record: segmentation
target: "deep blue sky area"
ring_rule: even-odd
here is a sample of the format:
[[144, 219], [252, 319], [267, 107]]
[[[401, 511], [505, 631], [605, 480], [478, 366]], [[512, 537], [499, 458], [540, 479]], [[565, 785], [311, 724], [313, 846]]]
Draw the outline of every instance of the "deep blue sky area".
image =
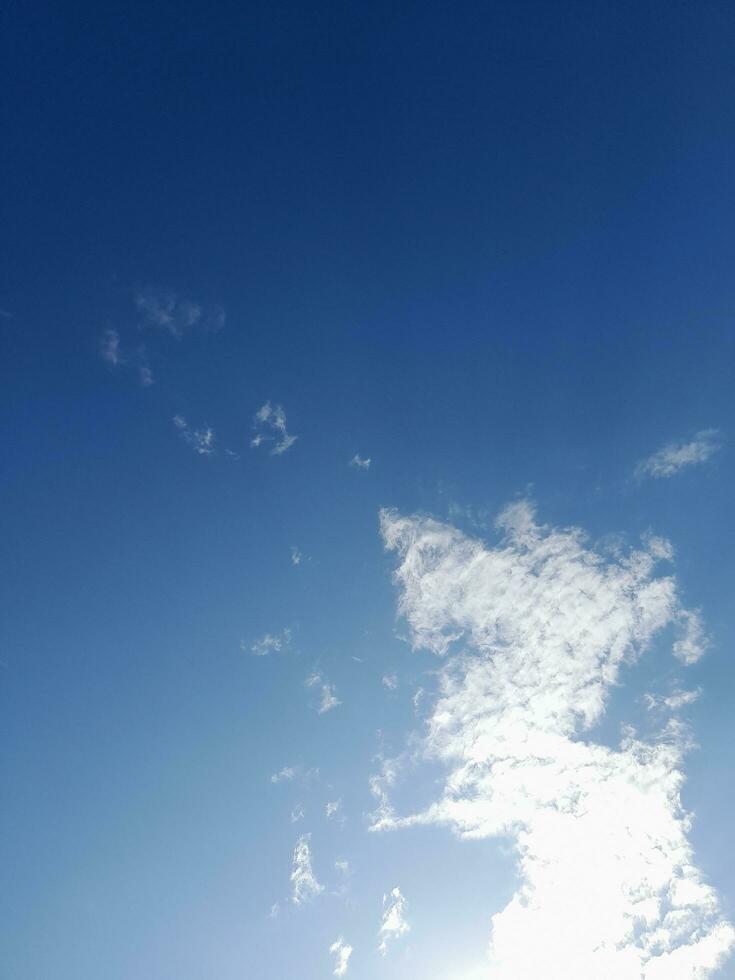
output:
[[[699, 865], [719, 893], [725, 916], [735, 916], [732, 808], [735, 511], [732, 506], [735, 366], [735, 7], [727, 2], [249, 3], [11, 3], [0, 10], [0, 347], [3, 461], [0, 488], [0, 864], [0, 975], [11, 980], [273, 980], [332, 976], [331, 943], [343, 932], [356, 948], [347, 976], [455, 980], [488, 947], [488, 918], [514, 894], [514, 857], [508, 841], [460, 841], [438, 826], [378, 835], [367, 832], [376, 759], [401, 752], [417, 725], [411, 693], [434, 682], [435, 657], [408, 647], [378, 526], [379, 508], [426, 512], [495, 543], [494, 516], [519, 496], [535, 500], [540, 521], [634, 544], [650, 531], [672, 540], [682, 599], [702, 612], [711, 647], [681, 683], [704, 690], [688, 714], [699, 747], [688, 756], [684, 803], [697, 814], [691, 835]], [[612, 745], [651, 685], [680, 683], [664, 638], [615, 692], [598, 738]], [[392, 957], [375, 952], [382, 897], [399, 882], [410, 900], [412, 931]], [[324, 893], [303, 909], [290, 902], [291, 855], [298, 835], [307, 831]], [[664, 447], [694, 443], [705, 432], [717, 450], [666, 478], [641, 478], [636, 466]], [[266, 403], [282, 407], [295, 443], [280, 455], [252, 446], [255, 413]], [[146, 315], [141, 296], [205, 311], [182, 336]], [[340, 708], [320, 714], [314, 672], [338, 690]], [[413, 783], [417, 807], [430, 798], [433, 774]], [[213, 431], [215, 452], [197, 452], [194, 432]], [[249, 651], [265, 635], [283, 647], [259, 658]], [[325, 821], [325, 803], [341, 798], [343, 820]], [[122, 346], [117, 364], [103, 354], [111, 331]], [[298, 779], [269, 781], [285, 766], [300, 767]], [[347, 886], [332, 865], [343, 858], [353, 870]]]

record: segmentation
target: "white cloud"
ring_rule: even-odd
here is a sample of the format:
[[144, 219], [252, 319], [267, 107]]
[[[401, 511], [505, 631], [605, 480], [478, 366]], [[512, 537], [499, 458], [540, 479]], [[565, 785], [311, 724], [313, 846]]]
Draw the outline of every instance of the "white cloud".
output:
[[681, 610], [678, 615], [677, 624], [681, 634], [672, 647], [674, 654], [684, 665], [690, 665], [700, 659], [709, 644], [699, 610]]
[[298, 437], [288, 434], [286, 426], [286, 413], [280, 405], [272, 405], [269, 400], [257, 412], [254, 419], [254, 426], [257, 432], [250, 442], [251, 448], [257, 448], [264, 443], [275, 443], [270, 450], [270, 455], [280, 455], [286, 452], [296, 441]]
[[284, 782], [297, 782], [307, 783], [314, 779], [318, 779], [319, 775], [319, 769], [305, 769], [301, 766], [285, 766], [279, 771], [270, 775], [270, 783], [277, 784]]
[[148, 387], [154, 383], [154, 379], [152, 371], [150, 367], [147, 363], [141, 363], [138, 367], [138, 371], [140, 384], [144, 387]]
[[327, 819], [332, 819], [341, 815], [342, 802], [340, 798], [336, 800], [327, 802], [325, 808], [325, 812]]
[[666, 697], [649, 694], [644, 695], [647, 709], [651, 710], [659, 707], [663, 707], [669, 710], [674, 711], [693, 703], [697, 701], [701, 695], [702, 689], [698, 688], [690, 691], [680, 691]]
[[292, 545], [291, 552], [291, 561], [294, 566], [298, 566], [302, 562], [303, 558], [302, 554], [298, 548]]
[[101, 358], [113, 368], [125, 366], [137, 369], [139, 381], [144, 388], [154, 384], [154, 378], [145, 347], [141, 345], [136, 350], [125, 352], [122, 347], [120, 335], [118, 330], [111, 328], [104, 331], [99, 342], [99, 350]]
[[278, 901], [272, 904], [269, 914], [270, 918], [274, 919], [278, 917], [280, 911], [280, 907]]
[[339, 937], [330, 947], [329, 952], [336, 957], [335, 967], [333, 973], [337, 977], [343, 977], [347, 972], [349, 960], [353, 951], [352, 946], [344, 942], [343, 938]]
[[153, 288], [137, 291], [134, 297], [135, 306], [141, 315], [142, 325], [164, 329], [177, 339], [194, 329], [202, 329], [215, 332], [225, 325], [226, 314], [219, 306], [206, 307], [199, 303], [179, 296], [173, 291]]
[[239, 646], [244, 652], [248, 651], [256, 656], [266, 656], [270, 654], [287, 650], [290, 646], [292, 634], [290, 628], [285, 628], [279, 633], [274, 634], [268, 633], [257, 639], [248, 646], [242, 639]]
[[173, 423], [184, 441], [191, 446], [196, 453], [202, 455], [212, 455], [214, 451], [215, 433], [209, 426], [199, 429], [191, 429], [185, 418], [179, 415], [173, 416]]
[[325, 713], [341, 705], [342, 702], [338, 699], [335, 685], [325, 680], [320, 673], [314, 672], [305, 680], [305, 686], [310, 688], [315, 687], [319, 687], [321, 696], [320, 704], [317, 710], [320, 715]]
[[698, 432], [691, 441], [680, 443], [670, 443], [645, 460], [638, 463], [635, 474], [638, 479], [642, 479], [646, 477], [661, 478], [667, 478], [673, 475], [683, 468], [705, 462], [722, 446], [722, 438], [718, 429], [709, 429]]
[[298, 822], [303, 819], [305, 815], [303, 805], [299, 802], [292, 810], [290, 819], [292, 824]]
[[440, 823], [466, 838], [511, 836], [517, 853], [519, 882], [515, 896], [492, 919], [490, 956], [494, 980], [529, 980], [548, 975], [550, 963], [564, 980], [671, 980], [708, 977], [732, 948], [735, 932], [720, 911], [717, 896], [695, 866], [687, 835], [691, 820], [680, 804], [682, 756], [688, 745], [687, 727], [673, 718], [653, 742], [644, 742], [628, 731], [617, 750], [594, 742], [586, 733], [602, 717], [611, 688], [619, 684], [621, 669], [637, 659], [666, 624], [684, 625], [684, 647], [674, 651], [685, 664], [701, 652], [701, 641], [691, 638], [691, 613], [681, 607], [674, 577], [655, 574], [662, 549], [645, 542], [641, 549], [606, 557], [593, 550], [578, 529], [555, 529], [537, 524], [533, 508], [523, 501], [506, 509], [497, 521], [503, 540], [492, 549], [437, 521], [385, 512], [380, 516], [385, 544], [399, 555], [400, 610], [410, 625], [413, 644], [443, 657], [438, 696], [419, 744], [422, 758], [442, 764], [447, 772], [442, 794], [422, 812], [397, 818], [388, 795], [396, 776], [395, 764], [387, 760], [370, 784], [378, 803], [373, 829]]
[[292, 871], [290, 878], [292, 885], [292, 900], [297, 906], [314, 898], [324, 890], [322, 885], [316, 879], [312, 869], [310, 843], [310, 834], [305, 834], [300, 837], [294, 849]]
[[398, 679], [396, 674], [392, 674], [383, 676], [381, 682], [387, 689], [392, 690], [397, 689], [398, 685]]
[[405, 920], [406, 901], [399, 887], [394, 887], [391, 892], [383, 897], [383, 914], [379, 934], [379, 950], [384, 957], [388, 953], [389, 944], [408, 932], [411, 928]]
[[360, 454], [355, 454], [348, 464], [352, 467], [366, 470], [370, 468], [371, 462], [371, 458], [363, 458], [358, 455]]
[[114, 329], [106, 329], [103, 334], [100, 341], [100, 356], [108, 363], [114, 366], [124, 363], [125, 359], [121, 351], [120, 336], [118, 331]]

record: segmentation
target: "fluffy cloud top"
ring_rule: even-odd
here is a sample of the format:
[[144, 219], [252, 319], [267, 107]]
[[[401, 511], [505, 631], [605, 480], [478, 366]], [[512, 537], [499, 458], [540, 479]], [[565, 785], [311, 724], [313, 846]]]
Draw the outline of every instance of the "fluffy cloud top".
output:
[[673, 475], [683, 468], [705, 462], [721, 447], [722, 442], [719, 430], [715, 429], [709, 429], [698, 432], [691, 441], [679, 443], [672, 442], [645, 460], [641, 461], [636, 468], [636, 478], [641, 479], [646, 477], [661, 478], [667, 478]]
[[370, 784], [379, 802], [374, 829], [433, 823], [447, 825], [460, 837], [512, 836], [517, 851], [519, 886], [506, 908], [492, 916], [490, 956], [495, 980], [529, 980], [543, 975], [575, 980], [679, 980], [708, 977], [725, 959], [735, 940], [735, 930], [722, 918], [716, 895], [695, 866], [687, 834], [691, 820], [679, 801], [686, 730], [673, 719], [653, 744], [628, 735], [616, 749], [596, 744], [586, 735], [604, 711], [606, 700], [624, 665], [642, 655], [654, 634], [668, 624], [682, 631], [675, 654], [686, 664], [702, 652], [688, 611], [682, 608], [673, 576], [656, 574], [656, 563], [672, 553], [655, 539], [613, 561], [595, 553], [579, 530], [541, 527], [527, 502], [510, 506], [498, 519], [502, 542], [492, 549], [437, 521], [385, 512], [380, 516], [384, 542], [399, 555], [400, 610], [410, 625], [414, 644], [445, 658], [440, 674], [440, 691], [420, 744], [423, 757], [442, 763], [447, 773], [441, 796], [420, 813], [396, 818], [388, 799], [397, 769], [389, 760]]

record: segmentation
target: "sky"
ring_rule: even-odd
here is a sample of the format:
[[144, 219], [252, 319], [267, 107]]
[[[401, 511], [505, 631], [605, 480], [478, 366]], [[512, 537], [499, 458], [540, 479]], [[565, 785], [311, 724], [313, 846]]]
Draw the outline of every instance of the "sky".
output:
[[3, 148], [0, 157], [0, 318], [3, 478], [0, 482], [0, 862], [0, 973], [14, 980], [281, 980], [285, 977], [411, 980], [727, 980], [735, 977], [734, 704], [735, 429], [734, 10], [728, 2], [220, 3], [7, 3], [0, 13]]

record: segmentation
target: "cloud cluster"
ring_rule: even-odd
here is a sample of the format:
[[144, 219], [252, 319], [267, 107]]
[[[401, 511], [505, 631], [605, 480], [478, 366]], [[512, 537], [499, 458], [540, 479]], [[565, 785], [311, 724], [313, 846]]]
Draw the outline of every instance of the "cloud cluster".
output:
[[274, 443], [270, 449], [270, 455], [281, 455], [293, 446], [298, 437], [287, 433], [285, 412], [280, 405], [272, 405], [269, 400], [258, 411], [255, 416], [253, 425], [256, 432], [250, 443], [252, 448], [257, 448], [264, 444]]
[[206, 307], [199, 303], [179, 296], [175, 291], [150, 287], [136, 292], [134, 296], [135, 305], [141, 317], [141, 325], [149, 327], [153, 327], [165, 330], [178, 340], [193, 329], [201, 329], [209, 331], [217, 331], [224, 326], [226, 318], [224, 310], [217, 306]]
[[379, 931], [379, 944], [378, 948], [381, 954], [385, 956], [391, 943], [409, 931], [410, 927], [406, 921], [405, 916], [407, 904], [405, 899], [401, 892], [399, 887], [394, 887], [391, 892], [383, 897], [383, 912], [381, 925]]
[[292, 872], [290, 878], [292, 885], [292, 900], [297, 906], [309, 901], [321, 893], [325, 889], [317, 880], [312, 870], [310, 843], [310, 834], [305, 834], [300, 837], [295, 847], [293, 854]]
[[185, 418], [180, 415], [173, 416], [173, 424], [178, 431], [182, 439], [199, 455], [212, 455], [214, 452], [215, 435], [213, 430], [208, 426], [198, 429], [192, 429]]
[[309, 688], [320, 687], [320, 703], [317, 710], [320, 715], [326, 713], [334, 708], [340, 706], [342, 702], [338, 699], [335, 685], [327, 681], [317, 671], [308, 677], [305, 682], [305, 686]]
[[506, 908], [492, 916], [490, 959], [495, 980], [530, 980], [551, 974], [570, 980], [674, 980], [707, 977], [723, 962], [735, 941], [735, 930], [721, 915], [716, 894], [696, 867], [687, 835], [691, 820], [680, 804], [681, 760], [687, 745], [686, 727], [672, 718], [654, 743], [640, 741], [630, 729], [617, 749], [594, 743], [587, 733], [604, 712], [606, 701], [623, 668], [642, 654], [656, 633], [668, 625], [683, 631], [676, 654], [686, 664], [702, 653], [672, 576], [657, 574], [657, 563], [671, 552], [653, 538], [641, 548], [609, 559], [595, 552], [579, 530], [541, 527], [527, 502], [508, 507], [497, 521], [503, 540], [493, 549], [440, 522], [383, 511], [380, 521], [385, 544], [399, 555], [400, 610], [410, 625], [413, 643], [443, 657], [439, 694], [420, 742], [421, 755], [443, 765], [446, 775], [441, 796], [420, 813], [397, 818], [388, 799], [397, 768], [388, 761], [370, 783], [378, 802], [374, 830], [421, 823], [446, 825], [461, 837], [511, 836], [516, 846], [519, 886]]
[[722, 445], [721, 433], [716, 429], [701, 430], [688, 442], [670, 443], [637, 465], [634, 475], [640, 480], [648, 477], [657, 478], [669, 478], [683, 468], [706, 462]]
[[279, 633], [273, 634], [267, 633], [253, 642], [249, 646], [242, 640], [239, 647], [244, 651], [248, 651], [256, 656], [266, 656], [272, 653], [277, 653], [288, 649], [291, 643], [292, 633], [290, 628], [285, 628]]
[[336, 960], [333, 974], [337, 977], [342, 977], [346, 975], [350, 958], [352, 954], [352, 946], [344, 942], [343, 938], [339, 937], [330, 947], [329, 952], [334, 955]]

